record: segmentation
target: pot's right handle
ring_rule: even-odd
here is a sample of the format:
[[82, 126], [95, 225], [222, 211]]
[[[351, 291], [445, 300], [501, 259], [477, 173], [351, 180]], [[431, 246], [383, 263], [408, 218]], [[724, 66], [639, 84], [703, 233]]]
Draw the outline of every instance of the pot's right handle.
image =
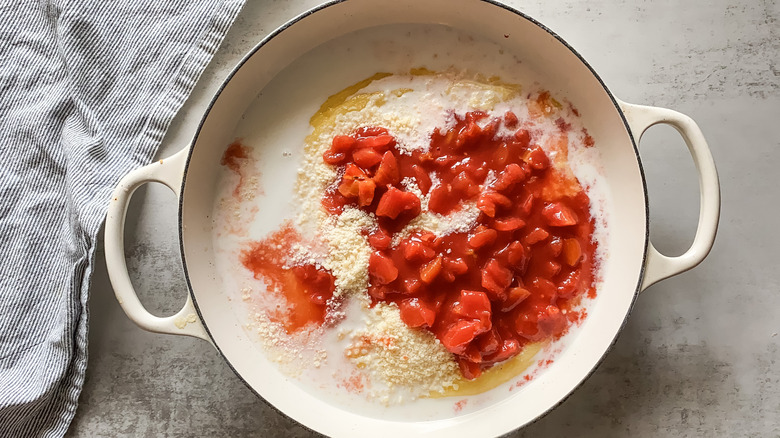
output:
[[700, 201], [700, 212], [696, 234], [691, 246], [683, 255], [672, 257], [663, 255], [649, 241], [644, 274], [641, 290], [645, 290], [654, 283], [691, 269], [702, 261], [709, 253], [714, 243], [720, 215], [720, 189], [717, 171], [711, 152], [699, 127], [690, 117], [669, 109], [631, 104], [619, 102], [634, 137], [638, 142], [644, 132], [651, 126], [663, 123], [674, 127], [681, 135], [685, 141], [692, 156], [699, 175]]

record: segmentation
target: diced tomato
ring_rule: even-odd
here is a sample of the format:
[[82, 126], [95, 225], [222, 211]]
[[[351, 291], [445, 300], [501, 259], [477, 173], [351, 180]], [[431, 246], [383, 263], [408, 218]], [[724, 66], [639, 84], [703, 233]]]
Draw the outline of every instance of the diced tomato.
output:
[[373, 180], [367, 179], [368, 180], [358, 181], [358, 205], [362, 206], [366, 206], [370, 205], [373, 201], [376, 186]]
[[528, 155], [526, 158], [526, 162], [534, 169], [539, 170], [543, 170], [549, 167], [549, 160], [547, 156], [543, 150], [538, 146], [537, 146], [530, 150]]
[[526, 252], [524, 246], [518, 241], [514, 241], [508, 245], [506, 253], [507, 261], [509, 265], [516, 269], [521, 269], [525, 264], [527, 260], [526, 257]]
[[333, 152], [331, 149], [323, 153], [323, 159], [325, 163], [332, 165], [339, 165], [343, 164], [346, 160], [347, 154], [343, 152]]
[[349, 152], [356, 143], [355, 139], [350, 136], [340, 135], [334, 136], [334, 138], [329, 149], [323, 154], [323, 159], [327, 164], [334, 165], [338, 165], [343, 164], [346, 160]]
[[452, 272], [454, 276], [462, 275], [469, 271], [468, 265], [465, 260], [461, 258], [457, 258], [445, 257], [443, 261], [444, 263], [444, 267], [447, 272]]
[[441, 272], [443, 267], [442, 262], [442, 256], [440, 255], [424, 265], [420, 269], [420, 278], [423, 282], [427, 284], [431, 284]]
[[510, 152], [509, 147], [506, 143], [502, 143], [497, 145], [492, 157], [491, 163], [493, 167], [501, 168], [506, 164], [510, 156]]
[[478, 336], [472, 344], [475, 345], [480, 353], [481, 359], [492, 354], [496, 353], [499, 349], [502, 343], [495, 329], [489, 331]]
[[311, 264], [292, 266], [291, 271], [297, 277], [302, 289], [303, 293], [308, 296], [309, 300], [316, 305], [324, 306], [332, 296], [335, 288], [334, 277], [321, 268]]
[[355, 163], [362, 168], [367, 170], [372, 168], [381, 162], [383, 157], [381, 153], [376, 150], [372, 148], [363, 148], [361, 149], [357, 149], [353, 152], [352, 156]]
[[367, 177], [363, 170], [351, 163], [349, 163], [346, 168], [340, 184], [338, 190], [342, 195], [348, 198], [358, 197], [359, 193], [359, 187], [358, 182], [367, 180]]
[[483, 139], [492, 140], [500, 127], [500, 119], [494, 119], [487, 123], [482, 129], [482, 135]]
[[484, 166], [481, 166], [474, 169], [471, 169], [470, 173], [473, 179], [477, 181], [483, 181], [486, 177], [489, 172], [488, 168]]
[[537, 227], [530, 232], [526, 235], [525, 242], [529, 245], [533, 245], [546, 239], [550, 235], [547, 231], [542, 228]]
[[500, 231], [513, 231], [521, 228], [525, 226], [525, 221], [516, 217], [511, 217], [503, 219], [496, 219], [493, 224], [493, 229]]
[[462, 354], [466, 349], [468, 345], [479, 333], [479, 329], [480, 323], [472, 320], [460, 320], [448, 327], [440, 339], [445, 348], [452, 353], [457, 354]]
[[481, 284], [487, 291], [492, 292], [494, 296], [503, 298], [505, 291], [511, 283], [513, 275], [511, 271], [504, 266], [503, 266], [495, 259], [490, 259], [483, 268], [481, 275]]
[[478, 327], [477, 334], [483, 333], [492, 329], [492, 312], [490, 302], [485, 293], [478, 291], [462, 291], [459, 299], [454, 305], [452, 309], [453, 313], [459, 315], [461, 318], [468, 319], [478, 322]]
[[428, 207], [430, 211], [442, 214], [447, 214], [454, 205], [452, 194], [452, 188], [450, 184], [439, 184], [431, 189]]
[[358, 148], [370, 148], [380, 152], [386, 151], [395, 143], [395, 139], [391, 135], [387, 134], [380, 134], [380, 135], [365, 137], [357, 139], [355, 147]]
[[468, 242], [471, 247], [475, 249], [478, 249], [484, 246], [492, 244], [497, 238], [498, 234], [495, 230], [487, 228], [480, 229], [476, 230], [474, 234], [469, 238]]
[[492, 355], [485, 358], [488, 361], [494, 363], [498, 363], [508, 359], [515, 356], [519, 351], [520, 345], [516, 339], [510, 338], [505, 338], [502, 343], [498, 351]]
[[547, 278], [552, 278], [556, 276], [560, 272], [561, 268], [560, 264], [552, 260], [548, 260], [541, 265], [541, 271], [545, 276]]
[[493, 191], [489, 191], [482, 195], [489, 199], [497, 206], [505, 208], [508, 208], [512, 206], [512, 201], [506, 196], [497, 192]]
[[460, 355], [460, 358], [475, 364], [480, 364], [482, 361], [482, 356], [478, 346], [476, 344], [477, 340], [476, 339], [469, 344], [463, 354]]
[[434, 309], [437, 313], [438, 316], [444, 313], [442, 311], [444, 303], [448, 298], [450, 291], [446, 290], [431, 290], [428, 296], [428, 302], [432, 305]]
[[378, 250], [385, 250], [389, 248], [392, 242], [392, 237], [380, 229], [378, 229], [368, 235], [368, 240], [371, 247]]
[[460, 294], [456, 303], [453, 308], [453, 311], [462, 317], [474, 319], [480, 319], [485, 312], [490, 313], [491, 307], [490, 300], [485, 292], [469, 290], [461, 290]]
[[570, 208], [561, 202], [554, 202], [550, 203], [546, 203], [541, 212], [542, 215], [550, 226], [561, 227], [576, 225], [578, 222], [577, 214]]
[[566, 319], [559, 308], [554, 305], [549, 305], [539, 314], [538, 321], [539, 330], [552, 335], [556, 336], [562, 333], [566, 327]]
[[355, 145], [356, 141], [353, 137], [345, 135], [335, 135], [332, 141], [330, 150], [334, 152], [342, 152], [342, 153], [350, 151]]
[[435, 251], [427, 245], [428, 244], [416, 239], [410, 239], [404, 243], [403, 250], [404, 258], [409, 261], [416, 262], [426, 262], [432, 259], [435, 255]]
[[566, 298], [571, 298], [575, 293], [577, 289], [577, 285], [579, 284], [579, 272], [575, 270], [567, 274], [565, 278], [560, 282], [557, 289], [557, 293], [559, 297]]
[[507, 128], [512, 129], [516, 127], [518, 123], [518, 118], [513, 112], [509, 111], [504, 115], [504, 123]]
[[528, 131], [524, 129], [519, 129], [519, 130], [515, 132], [514, 136], [520, 143], [523, 147], [527, 147], [530, 143], [530, 135]]
[[582, 253], [581, 246], [579, 242], [576, 238], [570, 238], [563, 241], [563, 254], [564, 262], [570, 266], [575, 267], [580, 263], [582, 257]]
[[397, 160], [391, 151], [387, 151], [383, 155], [378, 168], [373, 178], [376, 184], [381, 186], [394, 184], [398, 184], [400, 181], [400, 174]]
[[383, 285], [372, 285], [374, 284], [368, 286], [367, 292], [370, 296], [376, 300], [385, 300], [387, 297], [387, 293], [390, 292], [387, 286]]
[[466, 199], [470, 198], [478, 194], [480, 190], [479, 186], [466, 171], [461, 171], [454, 179], [452, 183], [452, 189]]
[[506, 300], [502, 304], [501, 311], [506, 312], [511, 311], [531, 295], [530, 291], [522, 287], [513, 287], [508, 290]]
[[463, 119], [466, 123], [467, 124], [473, 123], [488, 117], [488, 114], [484, 111], [478, 110], [474, 110], [476, 111], [471, 111], [465, 114], [465, 116]]
[[459, 130], [457, 139], [455, 144], [459, 147], [469, 144], [480, 138], [482, 134], [482, 130], [476, 122], [472, 120], [468, 120], [465, 126], [464, 126]]
[[477, 203], [477, 208], [488, 216], [492, 218], [496, 216], [498, 206], [499, 207], [510, 207], [512, 204], [511, 200], [502, 194], [495, 192], [486, 192], [479, 197]]
[[408, 294], [412, 295], [417, 294], [421, 291], [423, 287], [423, 283], [419, 280], [414, 278], [408, 278], [404, 280], [403, 285], [404, 291]]
[[442, 269], [439, 279], [440, 278], [447, 283], [451, 283], [455, 281], [456, 277], [456, 275], [451, 271], [446, 269]]
[[495, 203], [488, 198], [481, 195], [477, 202], [477, 207], [481, 212], [490, 217], [495, 217], [496, 213], [496, 207]]
[[427, 172], [419, 165], [412, 165], [411, 168], [414, 178], [417, 182], [420, 189], [423, 194], [428, 194], [429, 190], [431, 189], [432, 183], [431, 179]]
[[563, 249], [563, 240], [558, 237], [552, 237], [548, 245], [550, 252], [553, 257], [558, 257], [561, 253]]
[[520, 208], [519, 213], [525, 216], [529, 215], [533, 207], [535, 199], [536, 198], [533, 193], [529, 193], [522, 201], [520, 204]]
[[370, 256], [368, 270], [373, 280], [376, 280], [376, 284], [388, 284], [394, 281], [398, 276], [398, 270], [391, 259], [378, 251], [374, 251]]
[[534, 293], [539, 302], [546, 301], [552, 303], [556, 296], [557, 289], [554, 283], [547, 279], [539, 277], [535, 277], [529, 282], [530, 288]]
[[542, 339], [546, 336], [545, 332], [539, 329], [538, 324], [538, 313], [520, 313], [514, 322], [515, 324], [515, 330], [517, 334], [530, 341], [537, 341]]
[[324, 209], [331, 215], [337, 215], [342, 213], [344, 207], [349, 201], [337, 190], [329, 189], [326, 196], [323, 197], [321, 204]]
[[490, 259], [485, 266], [485, 270], [491, 273], [492, 276], [504, 287], [508, 287], [511, 282], [512, 276], [511, 271], [501, 264], [498, 260], [494, 259]]
[[416, 217], [421, 212], [421, 206], [419, 198], [412, 193], [400, 190], [390, 186], [380, 199], [375, 215], [382, 216], [392, 219], [396, 219], [401, 213], [410, 213], [411, 216]]
[[401, 300], [398, 304], [400, 311], [400, 317], [409, 327], [421, 327], [425, 326], [430, 327], [434, 324], [436, 317], [435, 310], [428, 304], [417, 298], [409, 298]]
[[354, 198], [358, 196], [359, 192], [359, 188], [358, 181], [352, 180], [348, 180], [344, 179], [338, 188], [339, 193], [346, 198]]
[[436, 235], [431, 232], [424, 231], [420, 233], [419, 238], [421, 241], [430, 244], [434, 244], [434, 243], [436, 239]]
[[527, 173], [523, 170], [521, 166], [515, 163], [512, 163], [505, 167], [503, 171], [501, 172], [492, 186], [497, 191], [502, 192], [511, 188], [516, 184], [521, 182], [526, 179]]
[[477, 378], [482, 374], [481, 365], [477, 363], [469, 361], [465, 359], [458, 357], [457, 360], [461, 373], [465, 379], [469, 380], [473, 380]]

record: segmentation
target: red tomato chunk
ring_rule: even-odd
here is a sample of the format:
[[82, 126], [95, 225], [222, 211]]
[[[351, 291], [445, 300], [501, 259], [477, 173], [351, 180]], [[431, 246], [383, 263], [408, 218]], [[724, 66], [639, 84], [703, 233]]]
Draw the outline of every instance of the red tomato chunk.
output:
[[[395, 302], [399, 307], [402, 320], [410, 326], [431, 331], [456, 358], [464, 377], [471, 380], [493, 365], [516, 356], [526, 344], [562, 335], [581, 315], [570, 311], [581, 295], [593, 295], [593, 260], [596, 244], [592, 241], [593, 223], [589, 210], [589, 199], [582, 189], [575, 195], [545, 200], [544, 189], [560, 184], [560, 174], [553, 170], [544, 149], [534, 143], [513, 112], [492, 120], [485, 112], [475, 111], [461, 116], [450, 130], [433, 132], [429, 151], [400, 154], [395, 140], [384, 127], [364, 127], [349, 136], [336, 136], [322, 160], [339, 168], [339, 178], [323, 197], [322, 205], [332, 214], [339, 214], [346, 205], [361, 209], [377, 216], [379, 228], [367, 236], [374, 251], [369, 259], [369, 294], [375, 302]], [[429, 196], [428, 210], [444, 215], [458, 210], [463, 202], [475, 202], [481, 213], [473, 230], [439, 237], [420, 229], [392, 247], [392, 236], [421, 213], [421, 200], [400, 183], [406, 177], [416, 182], [421, 193]], [[502, 124], [515, 134], [501, 138], [496, 134]], [[315, 275], [313, 280], [325, 283], [326, 278]], [[321, 297], [311, 298], [319, 305]]]

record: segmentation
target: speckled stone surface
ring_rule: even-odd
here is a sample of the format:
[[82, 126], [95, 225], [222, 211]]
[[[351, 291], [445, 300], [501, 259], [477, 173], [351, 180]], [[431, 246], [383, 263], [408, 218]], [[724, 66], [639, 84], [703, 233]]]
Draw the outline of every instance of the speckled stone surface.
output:
[[[780, 436], [780, 337], [780, 270], [778, 264], [780, 197], [775, 173], [780, 166], [780, 3], [773, 1], [714, 0], [709, 2], [619, 0], [509, 1], [554, 30], [576, 48], [601, 75], [614, 94], [627, 101], [669, 107], [695, 118], [707, 137], [720, 172], [723, 200], [719, 237], [709, 258], [694, 270], [654, 286], [640, 296], [621, 336], [598, 370], [556, 410], [511, 436], [522, 437], [551, 436]], [[313, 434], [270, 408], [236, 378], [214, 349], [200, 340], [145, 333], [132, 324], [117, 305], [107, 278], [101, 250], [94, 277], [90, 304], [89, 369], [77, 414], [68, 437], [115, 436], [216, 436], [307, 437]], [[153, 186], [141, 190], [133, 200], [127, 228], [127, 259], [143, 302], [158, 315], [170, 314], [184, 302], [185, 286], [178, 259], [174, 197], [164, 188]], [[652, 128], [641, 142], [651, 199], [651, 237], [662, 252], [681, 253], [691, 241], [697, 217], [698, 190], [693, 165], [681, 140], [670, 127]], [[187, 144], [209, 99], [227, 73], [247, 50], [274, 28], [318, 1], [249, 1], [166, 140], [159, 157], [167, 156]]]

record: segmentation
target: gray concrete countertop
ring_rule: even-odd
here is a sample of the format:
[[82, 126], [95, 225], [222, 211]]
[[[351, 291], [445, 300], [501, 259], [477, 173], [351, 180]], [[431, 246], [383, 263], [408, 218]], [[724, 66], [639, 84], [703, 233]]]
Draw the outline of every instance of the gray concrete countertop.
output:
[[[780, 22], [780, 3], [773, 1], [714, 0], [709, 2], [626, 0], [509, 1], [560, 34], [588, 60], [615, 94], [626, 101], [673, 108], [694, 118], [707, 137], [720, 172], [723, 199], [720, 232], [712, 254], [697, 269], [655, 285], [640, 296], [621, 336], [598, 370], [556, 410], [512, 436], [780, 436], [780, 317], [780, 271], [778, 262], [780, 198], [776, 175], [780, 162]], [[98, 253], [90, 303], [89, 366], [79, 408], [68, 436], [232, 436], [305, 437], [313, 434], [269, 407], [240, 382], [211, 346], [199, 340], [146, 333], [133, 325], [118, 306], [107, 278], [102, 250]], [[127, 225], [127, 259], [143, 302], [157, 315], [171, 314], [183, 303], [186, 289], [179, 261], [174, 197], [166, 189], [151, 185], [134, 196]], [[641, 152], [651, 196], [651, 236], [657, 247], [668, 254], [680, 253], [691, 243], [698, 213], [698, 189], [693, 164], [681, 139], [668, 127], [652, 128], [642, 140]], [[295, 15], [319, 3], [315, 1], [249, 1], [174, 124], [158, 156], [165, 157], [187, 145], [211, 95], [243, 54], [265, 35]]]

